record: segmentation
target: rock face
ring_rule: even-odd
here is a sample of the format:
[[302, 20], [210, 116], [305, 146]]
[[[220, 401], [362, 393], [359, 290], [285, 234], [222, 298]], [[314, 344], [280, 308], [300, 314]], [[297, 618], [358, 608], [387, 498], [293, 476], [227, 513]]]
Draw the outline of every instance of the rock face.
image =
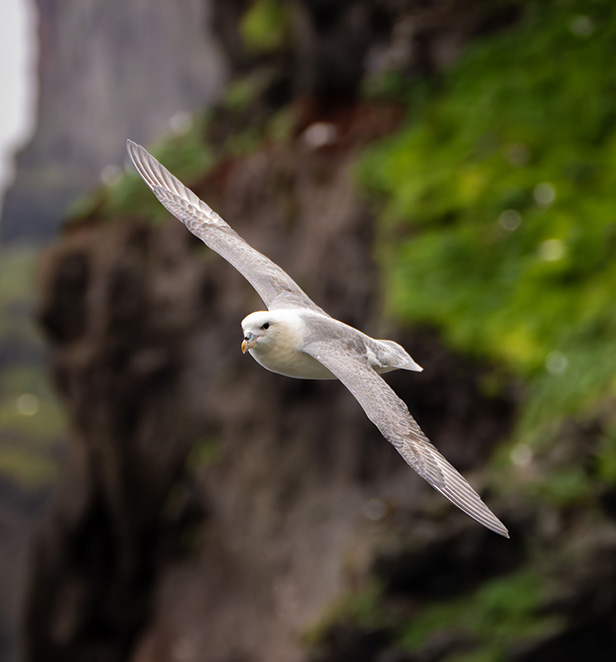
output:
[[[513, 533], [505, 542], [465, 517], [413, 473], [365, 417], [359, 406], [339, 383], [297, 381], [270, 374], [240, 352], [240, 319], [263, 306], [241, 275], [191, 237], [176, 220], [154, 226], [135, 209], [131, 217], [111, 218], [98, 209], [72, 225], [41, 259], [39, 317], [48, 338], [53, 375], [71, 418], [69, 463], [46, 525], [35, 540], [25, 622], [25, 659], [31, 662], [98, 660], [102, 662], [278, 662], [439, 661], [474, 650], [476, 633], [447, 620], [412, 651], [400, 645], [400, 613], [410, 624], [440, 601], [476, 601], [483, 585], [503, 579], [505, 590], [482, 607], [488, 620], [513, 607], [513, 627], [536, 633], [535, 621], [553, 615], [556, 624], [537, 640], [520, 640], [491, 659], [573, 661], [589, 650], [597, 661], [614, 647], [613, 529], [595, 527], [591, 517], [550, 506], [533, 513], [528, 501], [485, 496]], [[480, 468], [514, 423], [516, 395], [508, 390], [490, 391], [491, 370], [447, 351], [432, 330], [400, 330], [384, 320], [378, 269], [373, 258], [378, 232], [370, 208], [354, 188], [353, 169], [360, 149], [397, 126], [400, 108], [356, 100], [357, 87], [370, 72], [391, 68], [408, 75], [436, 71], [452, 60], [473, 33], [511, 20], [506, 11], [490, 22], [483, 14], [485, 2], [293, 2], [292, 38], [276, 53], [261, 57], [276, 73], [266, 104], [242, 109], [245, 130], [294, 97], [298, 120], [287, 139], [225, 154], [211, 171], [187, 182], [245, 238], [287, 270], [316, 301], [335, 316], [376, 336], [398, 339], [426, 369], [422, 374], [395, 373], [387, 378], [443, 453], [482, 490]], [[121, 132], [147, 142], [156, 112], [163, 124], [180, 106], [169, 100], [191, 98], [212, 44], [194, 45], [205, 18], [200, 3], [187, 1], [180, 33], [169, 29], [171, 6], [156, 4], [161, 36], [144, 26], [150, 3], [124, 5], [100, 18], [134, 34], [104, 46], [120, 51], [104, 61], [120, 84]], [[106, 80], [77, 70], [70, 75], [99, 92], [96, 110], [107, 123], [95, 150], [105, 161], [83, 152], [93, 121], [84, 114], [74, 125], [80, 140], [63, 142], [64, 162], [100, 167], [115, 155], [107, 109], [99, 100]], [[213, 19], [232, 70], [249, 70], [252, 61], [238, 38], [237, 24], [246, 1], [215, 2]], [[151, 61], [150, 78], [139, 87], [123, 66], [131, 55], [121, 49], [140, 40]], [[540, 605], [505, 583], [530, 570], [524, 588], [552, 573], [556, 590]], [[52, 154], [61, 101], [47, 94], [45, 139], [21, 160]], [[383, 591], [370, 613], [365, 600], [346, 613], [336, 601], [373, 583]], [[235, 130], [226, 108], [206, 138], [219, 149]], [[194, 65], [186, 78], [166, 69], [169, 49]], [[342, 43], [348, 60], [334, 63]], [[83, 27], [93, 41], [96, 25]], [[116, 158], [124, 159], [122, 134]], [[307, 648], [306, 632], [319, 645]], [[553, 551], [547, 571], [541, 560]]]
[[161, 0], [68, 0], [36, 0], [39, 14], [39, 88], [37, 130], [31, 141], [17, 157], [17, 178], [5, 197], [1, 240], [42, 240], [56, 234], [71, 202], [100, 183], [101, 171], [108, 165], [122, 166], [125, 159], [125, 141], [127, 137], [147, 143], [172, 129], [172, 121], [181, 122], [179, 115], [208, 105], [217, 98], [227, 77], [227, 67], [210, 23], [211, 5], [210, 0], [182, 0], [172, 3]]
[[36, 0], [39, 11], [39, 92], [37, 130], [29, 145], [17, 156], [16, 181], [6, 193], [0, 233], [0, 241], [48, 239], [56, 234], [72, 201], [100, 184], [101, 172], [107, 166], [119, 166], [125, 162], [124, 144], [127, 137], [146, 144], [181, 124], [181, 113], [208, 106], [219, 97], [230, 72], [246, 72], [256, 62], [267, 61], [277, 73], [276, 97], [286, 100], [293, 96], [314, 101], [318, 107], [349, 102], [365, 78], [390, 70], [415, 75], [438, 71], [453, 61], [473, 34], [509, 24], [515, 14], [506, 6], [493, 10], [465, 0], [429, 3], [414, 2], [390, 3], [374, 0], [358, 3], [345, 0], [298, 0], [290, 4], [290, 36], [278, 51], [263, 57], [250, 52], [241, 38], [239, 24], [249, 3], [245, 0], [181, 0], [171, 3], [161, 0]]

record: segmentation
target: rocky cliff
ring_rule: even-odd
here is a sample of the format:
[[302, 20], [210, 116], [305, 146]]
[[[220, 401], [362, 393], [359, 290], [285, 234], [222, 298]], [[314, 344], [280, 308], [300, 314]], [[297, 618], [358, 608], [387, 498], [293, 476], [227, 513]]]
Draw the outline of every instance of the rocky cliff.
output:
[[172, 4], [161, 0], [102, 1], [98, 0], [59, 2], [55, 0], [36, 0], [38, 12], [39, 59], [38, 67], [39, 89], [36, 130], [32, 140], [17, 156], [15, 181], [6, 194], [2, 223], [2, 240], [46, 240], [56, 234], [71, 202], [100, 184], [102, 174], [109, 180], [125, 161], [124, 146], [127, 135], [146, 142], [180, 127], [186, 113], [208, 105], [220, 95], [228, 68], [211, 24], [212, 6], [207, 0], [181, 0]]
[[[290, 5], [264, 0], [254, 3], [230, 2], [215, 20], [235, 77], [221, 104], [184, 136], [168, 141], [159, 154], [246, 239], [290, 272], [319, 305], [350, 324], [403, 343], [426, 370], [421, 374], [392, 374], [388, 379], [444, 454], [468, 476], [512, 532], [511, 541], [501, 540], [451, 507], [412, 472], [366, 419], [358, 405], [340, 384], [296, 381], [268, 373], [239, 352], [241, 318], [262, 304], [238, 273], [165, 215], [140, 180], [127, 178], [97, 193], [40, 259], [38, 316], [49, 342], [53, 378], [70, 416], [69, 462], [46, 524], [34, 544], [25, 620], [26, 660], [48, 660], [390, 662], [612, 660], [615, 640], [613, 392], [602, 392], [583, 413], [568, 410], [532, 429], [520, 427], [532, 379], [491, 358], [485, 345], [466, 347], [447, 324], [469, 327], [469, 309], [485, 337], [507, 299], [488, 304], [479, 295], [497, 280], [515, 289], [512, 266], [522, 263], [553, 290], [539, 304], [543, 311], [592, 267], [585, 261], [570, 272], [542, 272], [542, 245], [522, 249], [470, 289], [464, 286], [476, 263], [501, 264], [495, 249], [505, 242], [498, 214], [473, 236], [465, 231], [484, 208], [475, 208], [488, 167], [520, 168], [536, 186], [538, 158], [519, 145], [491, 154], [498, 130], [484, 132], [470, 145], [457, 138], [455, 119], [479, 100], [488, 110], [500, 107], [489, 93], [456, 98], [484, 72], [477, 67], [439, 76], [476, 36], [490, 34], [471, 55], [471, 64], [486, 58], [492, 77], [484, 90], [496, 90], [513, 47], [539, 55], [597, 33], [591, 57], [614, 40], [598, 26], [616, 25], [584, 14], [584, 2], [545, 10], [541, 3], [436, 2], [297, 2]], [[442, 258], [458, 269], [429, 309], [431, 324], [413, 325], [404, 307], [413, 297], [403, 289], [423, 267]], [[532, 204], [533, 227], [553, 232], [558, 220], [526, 184], [495, 204]], [[455, 155], [434, 159], [439, 147], [450, 143], [464, 146], [450, 189], [429, 188]], [[451, 92], [442, 105], [429, 106], [432, 133], [415, 134], [407, 128], [439, 88]], [[515, 58], [510, 72], [536, 72], [550, 101], [556, 85], [541, 67], [521, 67]], [[381, 185], [368, 193], [358, 186], [359, 164]], [[532, 96], [521, 114], [534, 126], [540, 106]], [[589, 313], [587, 289], [565, 308]], [[587, 331], [595, 341], [608, 323], [602, 318]], [[604, 137], [610, 135], [611, 108], [598, 124]], [[578, 185], [595, 169], [569, 169]], [[498, 59], [487, 47], [505, 29]], [[410, 265], [408, 245], [426, 247]], [[439, 301], [458, 317], [439, 319]], [[438, 283], [425, 277], [425, 292], [439, 292]], [[366, 160], [364, 151], [378, 143], [377, 156]], [[502, 334], [492, 334], [489, 346], [502, 346]], [[592, 362], [611, 366], [607, 351]], [[557, 394], [567, 393], [566, 372]], [[561, 145], [554, 140], [537, 155]]]

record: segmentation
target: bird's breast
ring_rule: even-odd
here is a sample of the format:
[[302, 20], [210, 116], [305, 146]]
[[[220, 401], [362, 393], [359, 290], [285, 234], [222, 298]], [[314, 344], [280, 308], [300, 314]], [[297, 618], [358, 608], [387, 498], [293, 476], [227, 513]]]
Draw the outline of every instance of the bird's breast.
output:
[[252, 349], [249, 351], [252, 357], [262, 366], [268, 370], [279, 374], [294, 378], [305, 379], [337, 379], [331, 372], [315, 359], [302, 351], [291, 349], [284, 351], [269, 352]]

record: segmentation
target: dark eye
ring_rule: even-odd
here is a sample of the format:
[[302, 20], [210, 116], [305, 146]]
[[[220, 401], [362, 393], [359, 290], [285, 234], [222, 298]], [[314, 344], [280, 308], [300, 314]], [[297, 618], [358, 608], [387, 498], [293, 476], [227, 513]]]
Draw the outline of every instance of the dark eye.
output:
[[270, 325], [269, 322], [267, 322], [263, 324], [261, 328], [265, 330], [268, 329]]

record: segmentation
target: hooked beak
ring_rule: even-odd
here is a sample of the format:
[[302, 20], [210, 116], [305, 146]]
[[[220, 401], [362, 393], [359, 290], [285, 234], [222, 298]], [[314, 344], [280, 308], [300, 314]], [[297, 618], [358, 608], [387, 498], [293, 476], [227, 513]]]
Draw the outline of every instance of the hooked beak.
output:
[[241, 347], [243, 355], [256, 344], [257, 340], [257, 336], [249, 332], [244, 338]]

